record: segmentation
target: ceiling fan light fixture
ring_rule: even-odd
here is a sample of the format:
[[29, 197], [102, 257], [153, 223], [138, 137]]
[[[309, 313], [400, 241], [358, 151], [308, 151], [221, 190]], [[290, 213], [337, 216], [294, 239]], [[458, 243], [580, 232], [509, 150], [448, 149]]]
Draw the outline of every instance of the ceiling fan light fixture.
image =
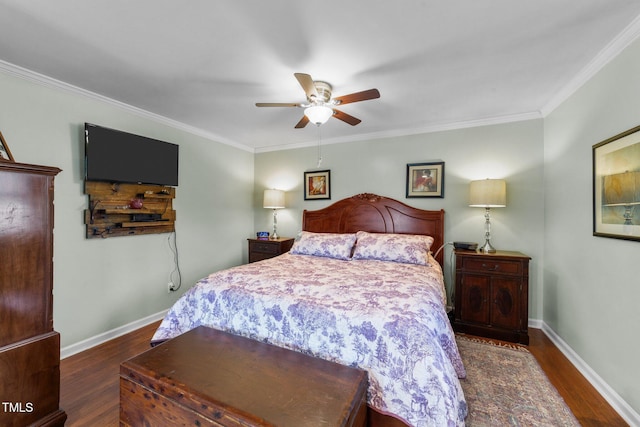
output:
[[308, 107], [304, 110], [304, 113], [311, 122], [317, 125], [325, 124], [333, 114], [333, 110], [327, 106], [321, 105], [316, 105]]
[[371, 89], [341, 96], [336, 98], [332, 98], [332, 87], [328, 82], [314, 80], [310, 75], [302, 73], [294, 73], [295, 77], [304, 91], [307, 99], [308, 103], [256, 103], [256, 107], [299, 107], [304, 108], [304, 115], [295, 126], [296, 130], [306, 127], [309, 122], [316, 124], [318, 127], [328, 121], [332, 116], [337, 119], [355, 127], [361, 120], [335, 108], [336, 106], [379, 98], [381, 93], [376, 89]]

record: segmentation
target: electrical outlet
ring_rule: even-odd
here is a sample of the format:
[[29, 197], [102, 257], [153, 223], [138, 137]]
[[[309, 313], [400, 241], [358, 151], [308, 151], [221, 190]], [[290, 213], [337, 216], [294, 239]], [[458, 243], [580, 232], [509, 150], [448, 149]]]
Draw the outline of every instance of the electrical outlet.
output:
[[174, 288], [174, 284], [172, 282], [168, 282], [167, 294], [168, 293], [170, 293], [174, 291], [175, 290]]

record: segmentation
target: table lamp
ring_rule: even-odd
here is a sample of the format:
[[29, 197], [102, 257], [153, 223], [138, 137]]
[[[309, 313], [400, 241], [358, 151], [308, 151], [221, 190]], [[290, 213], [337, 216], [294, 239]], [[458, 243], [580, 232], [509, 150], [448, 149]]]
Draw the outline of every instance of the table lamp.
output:
[[270, 238], [273, 239], [278, 239], [277, 230], [277, 209], [281, 209], [285, 207], [285, 192], [281, 190], [271, 189], [264, 190], [263, 207], [269, 209], [273, 209], [273, 232]]
[[490, 213], [490, 208], [501, 207], [506, 207], [506, 181], [499, 179], [487, 179], [483, 180], [478, 180], [470, 182], [470, 196], [469, 207], [485, 207], [485, 244], [478, 249], [485, 253], [495, 253], [496, 249], [490, 243], [491, 234]]

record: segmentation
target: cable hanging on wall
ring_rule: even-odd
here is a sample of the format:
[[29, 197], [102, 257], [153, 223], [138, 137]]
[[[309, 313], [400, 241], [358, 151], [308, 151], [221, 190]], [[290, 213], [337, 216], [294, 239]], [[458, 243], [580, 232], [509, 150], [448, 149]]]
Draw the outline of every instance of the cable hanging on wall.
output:
[[174, 230], [167, 238], [168, 246], [173, 256], [174, 268], [169, 274], [168, 280], [170, 288], [169, 287], [170, 292], [175, 292], [181, 288], [182, 280], [182, 275], [179, 264], [178, 250], [177, 239], [177, 235]]

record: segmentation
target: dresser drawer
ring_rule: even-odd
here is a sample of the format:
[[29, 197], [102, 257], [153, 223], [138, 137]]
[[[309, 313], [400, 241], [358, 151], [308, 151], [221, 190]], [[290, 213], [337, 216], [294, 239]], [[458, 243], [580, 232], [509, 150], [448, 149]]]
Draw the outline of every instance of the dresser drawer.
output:
[[264, 253], [267, 254], [278, 254], [280, 250], [280, 244], [278, 243], [260, 242], [256, 242], [252, 241], [249, 245], [250, 252]]
[[255, 262], [275, 257], [289, 251], [293, 245], [294, 239], [292, 238], [280, 238], [267, 240], [255, 239], [248, 239], [248, 248], [249, 262]]
[[476, 272], [485, 272], [493, 274], [500, 274], [521, 275], [523, 272], [523, 263], [519, 260], [491, 259], [486, 259], [464, 258], [462, 268], [467, 271]]

